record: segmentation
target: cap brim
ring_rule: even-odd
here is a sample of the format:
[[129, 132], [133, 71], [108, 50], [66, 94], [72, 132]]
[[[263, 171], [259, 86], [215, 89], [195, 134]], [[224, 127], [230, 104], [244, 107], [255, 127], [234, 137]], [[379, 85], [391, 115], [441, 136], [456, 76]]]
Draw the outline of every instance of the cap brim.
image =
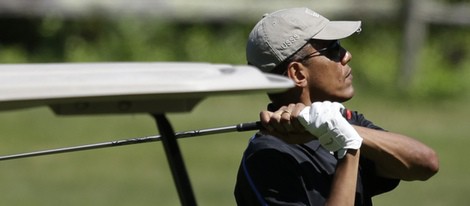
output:
[[361, 27], [361, 21], [330, 21], [321, 31], [314, 35], [311, 39], [328, 40], [333, 40], [346, 38], [354, 33], [359, 32]]

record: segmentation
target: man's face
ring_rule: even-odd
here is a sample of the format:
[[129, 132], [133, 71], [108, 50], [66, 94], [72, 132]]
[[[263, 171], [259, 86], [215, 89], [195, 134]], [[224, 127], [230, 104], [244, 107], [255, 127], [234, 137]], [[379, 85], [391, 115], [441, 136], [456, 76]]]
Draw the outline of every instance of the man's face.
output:
[[312, 44], [311, 55], [307, 55], [302, 61], [308, 70], [308, 80], [311, 102], [328, 100], [331, 101], [337, 101], [341, 102], [346, 101], [352, 98], [354, 94], [354, 89], [352, 83], [353, 75], [352, 77], [351, 68], [348, 64], [352, 57], [350, 53], [339, 45], [339, 41], [316, 41]]

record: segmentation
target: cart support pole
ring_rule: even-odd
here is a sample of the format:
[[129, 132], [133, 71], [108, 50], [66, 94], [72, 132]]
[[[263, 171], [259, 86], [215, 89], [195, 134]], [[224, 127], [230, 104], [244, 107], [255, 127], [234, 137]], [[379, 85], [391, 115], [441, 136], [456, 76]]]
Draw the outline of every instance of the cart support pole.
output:
[[197, 206], [196, 201], [192, 189], [188, 174], [186, 169], [184, 163], [181, 152], [177, 143], [175, 134], [172, 127], [170, 123], [164, 114], [152, 114], [152, 115], [156, 122], [161, 136], [161, 140], [163, 145], [172, 174], [182, 206]]

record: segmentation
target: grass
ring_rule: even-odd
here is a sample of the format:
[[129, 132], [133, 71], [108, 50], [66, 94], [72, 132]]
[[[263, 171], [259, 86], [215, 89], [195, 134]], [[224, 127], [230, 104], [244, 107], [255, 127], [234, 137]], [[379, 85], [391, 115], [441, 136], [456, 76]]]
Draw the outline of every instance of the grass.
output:
[[[2, 205], [70, 205], [180, 205], [161, 143], [155, 142], [143, 144], [96, 150], [46, 156], [0, 162], [0, 191]], [[470, 189], [470, 167], [466, 162], [466, 148], [470, 143], [468, 136], [468, 118], [470, 110], [466, 105], [466, 100], [446, 102], [419, 102], [395, 100], [360, 94], [346, 104], [350, 108], [360, 110], [370, 119], [384, 128], [413, 136], [436, 149], [440, 157], [441, 171], [427, 182], [402, 182], [398, 188], [392, 192], [375, 198], [376, 205], [465, 205], [470, 199], [465, 193]], [[66, 117], [56, 116], [46, 108], [35, 108], [23, 110], [0, 112], [0, 154], [8, 154], [123, 139], [151, 135], [158, 133], [154, 123], [150, 116], [141, 114], [131, 115], [76, 116]], [[252, 132], [242, 132], [181, 139], [179, 141], [195, 194], [199, 205], [235, 205], [233, 197], [233, 188], [240, 158]], [[257, 120], [259, 111], [265, 108], [266, 99], [263, 94], [255, 95], [225, 96], [210, 98], [202, 102], [190, 113], [168, 115], [176, 131], [181, 131], [229, 125]]]

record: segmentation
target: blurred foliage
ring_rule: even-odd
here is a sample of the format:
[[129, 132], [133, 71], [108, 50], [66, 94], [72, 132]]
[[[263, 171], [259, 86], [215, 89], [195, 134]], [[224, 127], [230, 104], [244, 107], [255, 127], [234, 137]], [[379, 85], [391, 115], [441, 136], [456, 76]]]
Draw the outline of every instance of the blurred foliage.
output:
[[436, 0], [436, 2], [440, 2], [451, 3], [468, 3], [468, 0]]
[[420, 62], [419, 72], [416, 77], [411, 93], [420, 96], [425, 97], [450, 98], [461, 95], [468, 95], [470, 74], [470, 38], [468, 38], [470, 33], [470, 27], [431, 26], [430, 31], [430, 37], [421, 57]]
[[[245, 44], [246, 38], [254, 23], [226, 22], [213, 22], [189, 23], [127, 17], [111, 19], [97, 15], [82, 19], [63, 19], [52, 16], [41, 19], [9, 18], [0, 18], [0, 25], [6, 29], [0, 35], [0, 63], [47, 62], [91, 62], [114, 61], [198, 61], [216, 63], [245, 64]], [[425, 46], [422, 51], [413, 83], [405, 92], [398, 90], [397, 79], [401, 58], [402, 36], [401, 23], [390, 20], [388, 22], [364, 21], [362, 34], [343, 40], [343, 45], [355, 56], [350, 64], [353, 68], [357, 86], [366, 91], [382, 95], [387, 94], [395, 97], [439, 100], [443, 98], [458, 98], [462, 95], [469, 96], [466, 92], [470, 87], [467, 80], [470, 76], [470, 38], [469, 40], [470, 28], [466, 27], [432, 25]]]

